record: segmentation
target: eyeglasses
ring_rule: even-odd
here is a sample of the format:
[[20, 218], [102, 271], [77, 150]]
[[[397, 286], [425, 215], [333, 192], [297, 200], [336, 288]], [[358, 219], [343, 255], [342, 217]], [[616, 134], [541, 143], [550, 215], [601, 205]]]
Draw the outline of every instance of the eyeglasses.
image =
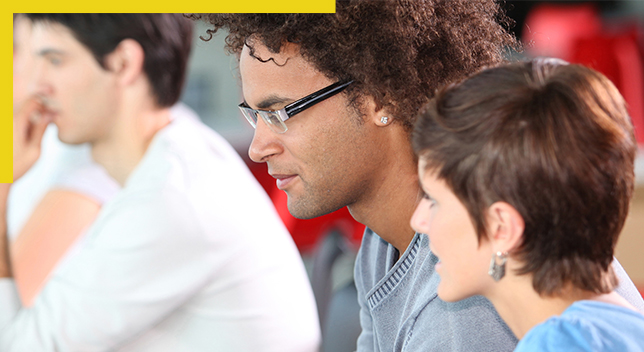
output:
[[250, 108], [244, 101], [238, 106], [244, 116], [255, 129], [256, 127], [259, 115], [269, 127], [276, 133], [285, 133], [288, 129], [285, 123], [286, 120], [318, 103], [335, 95], [341, 92], [349, 86], [354, 81], [347, 81], [343, 82], [337, 82], [319, 90], [286, 106], [279, 110], [258, 110]]

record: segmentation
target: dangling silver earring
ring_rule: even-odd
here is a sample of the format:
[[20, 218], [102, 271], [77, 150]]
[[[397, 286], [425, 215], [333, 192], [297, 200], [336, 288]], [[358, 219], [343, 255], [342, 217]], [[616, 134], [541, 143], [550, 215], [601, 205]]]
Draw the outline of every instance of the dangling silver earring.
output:
[[388, 125], [389, 119], [387, 116], [382, 116], [380, 120], [381, 122], [382, 123], [386, 125], [387, 123]]
[[[505, 266], [507, 261], [507, 257], [508, 253], [507, 252], [503, 253], [499, 251], [492, 255], [492, 256], [489, 268], [488, 273], [494, 280], [498, 282], [498, 281], [505, 276]], [[497, 257], [500, 261], [500, 263], [497, 263]]]

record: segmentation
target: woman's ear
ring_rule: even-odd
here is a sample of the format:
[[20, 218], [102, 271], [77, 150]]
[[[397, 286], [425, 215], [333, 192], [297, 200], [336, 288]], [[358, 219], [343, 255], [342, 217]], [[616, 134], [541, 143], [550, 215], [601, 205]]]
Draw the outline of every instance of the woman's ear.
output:
[[524, 220], [520, 213], [511, 205], [505, 202], [496, 202], [489, 207], [487, 211], [488, 228], [487, 230], [489, 239], [493, 248], [494, 252], [510, 253], [521, 245], [525, 226]]
[[117, 75], [119, 82], [123, 85], [128, 85], [136, 81], [144, 72], [144, 59], [145, 55], [142, 46], [136, 41], [132, 39], [125, 39], [116, 46], [115, 50], [106, 56], [106, 65], [107, 69]]

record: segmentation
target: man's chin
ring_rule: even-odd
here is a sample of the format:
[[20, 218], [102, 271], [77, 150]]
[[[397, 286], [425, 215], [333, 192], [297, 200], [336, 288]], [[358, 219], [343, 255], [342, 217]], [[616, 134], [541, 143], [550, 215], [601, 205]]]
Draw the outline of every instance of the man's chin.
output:
[[297, 198], [292, 196], [287, 193], [288, 197], [287, 206], [290, 214], [297, 219], [306, 220], [315, 218], [326, 215], [341, 208], [342, 207], [330, 207], [322, 202], [318, 202], [306, 199]]
[[71, 145], [78, 145], [86, 143], [88, 141], [79, 140], [81, 139], [77, 138], [63, 134], [61, 134], [59, 129], [58, 138], [58, 139], [63, 143]]

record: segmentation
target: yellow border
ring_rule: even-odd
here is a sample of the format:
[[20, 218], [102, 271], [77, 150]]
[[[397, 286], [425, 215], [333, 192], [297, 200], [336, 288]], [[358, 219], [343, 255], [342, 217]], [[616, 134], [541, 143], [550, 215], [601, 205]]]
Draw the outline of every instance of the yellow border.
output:
[[[229, 0], [189, 1], [189, 2], [173, 0], [139, 1], [125, 1], [121, 0], [107, 1], [51, 1], [34, 0], [30, 1], [22, 1], [19, 6], [12, 5], [12, 12], [74, 12], [78, 13], [87, 12], [126, 12], [137, 13], [154, 12], [158, 13], [167, 12], [182, 13], [186, 12], [253, 13], [335, 13], [335, 0]], [[9, 4], [14, 1], [4, 1]]]
[[[191, 1], [188, 5], [184, 2], [162, 0], [153, 2], [136, 2], [119, 0], [106, 2], [74, 1], [47, 1], [34, 0], [21, 2], [17, 7], [14, 1], [3, 1], [11, 14], [12, 20], [8, 20], [9, 13], [4, 23], [2, 40], [6, 49], [12, 46], [13, 26], [13, 13], [38, 12], [174, 12], [183, 13], [187, 12], [254, 13], [335, 13], [335, 0], [317, 0], [313, 1], [291, 0], [242, 0], [222, 1], [218, 0], [202, 1]], [[13, 64], [11, 59], [12, 53], [7, 50], [2, 56], [1, 66], [8, 68], [2, 71], [0, 80], [5, 82], [2, 104], [5, 108], [6, 114], [0, 118], [0, 183], [11, 183], [13, 179], [12, 163], [13, 159], [12, 150], [12, 110], [10, 101], [12, 89], [9, 85], [12, 81], [12, 76], [9, 69]]]
[[[13, 159], [12, 150], [13, 145], [12, 140], [12, 118], [13, 114], [12, 103], [12, 74], [11, 70], [13, 66], [12, 60], [13, 50], [8, 50], [1, 55], [1, 60], [0, 64], [7, 69], [0, 70], [0, 81], [5, 82], [2, 90], [5, 93], [0, 93], [2, 100], [0, 103], [4, 108], [5, 113], [0, 118], [0, 183], [11, 183], [13, 180], [13, 174], [12, 163]], [[0, 23], [5, 23], [1, 30], [4, 35], [2, 35], [2, 42], [4, 42], [4, 48], [12, 48], [13, 24], [13, 13], [5, 15], [6, 22], [0, 21]], [[12, 15], [12, 19], [10, 21], [8, 15]]]

